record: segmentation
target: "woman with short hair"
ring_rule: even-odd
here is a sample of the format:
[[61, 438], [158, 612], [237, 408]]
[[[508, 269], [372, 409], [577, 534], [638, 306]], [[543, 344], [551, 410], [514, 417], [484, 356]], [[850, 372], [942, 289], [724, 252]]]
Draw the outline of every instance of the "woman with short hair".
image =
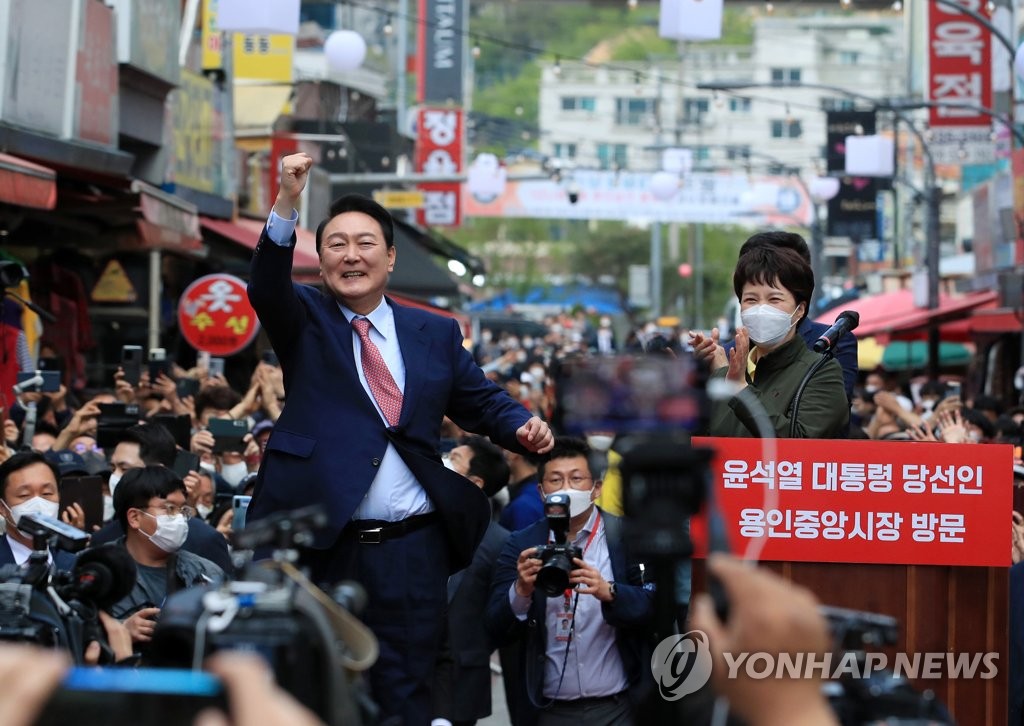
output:
[[840, 365], [834, 360], [828, 361], [815, 372], [803, 390], [793, 423], [793, 403], [805, 375], [820, 359], [819, 355], [809, 351], [802, 337], [796, 334], [797, 325], [807, 315], [814, 286], [813, 272], [805, 260], [790, 248], [758, 247], [739, 257], [734, 274], [734, 288], [740, 304], [742, 325], [736, 333], [735, 346], [728, 354], [714, 339], [697, 334], [693, 340], [695, 351], [712, 365], [712, 379], [725, 378], [734, 383], [736, 390], [729, 399], [714, 401], [709, 432], [714, 436], [755, 437], [761, 435], [744, 399], [753, 396], [765, 410], [777, 438], [840, 438], [846, 434], [850, 412]]

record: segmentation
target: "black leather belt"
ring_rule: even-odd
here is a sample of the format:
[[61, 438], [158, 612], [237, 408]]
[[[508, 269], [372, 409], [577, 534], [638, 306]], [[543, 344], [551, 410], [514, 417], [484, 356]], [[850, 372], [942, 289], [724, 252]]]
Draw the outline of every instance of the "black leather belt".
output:
[[388, 540], [398, 538], [422, 528], [439, 520], [438, 512], [430, 512], [425, 514], [417, 515], [395, 522], [380, 520], [352, 520], [348, 527], [355, 531], [357, 542], [367, 544], [380, 544]]
[[585, 697], [569, 700], [555, 700], [551, 702], [555, 706], [589, 706], [598, 705], [609, 702], [616, 702], [625, 697], [626, 690], [618, 693], [606, 696]]

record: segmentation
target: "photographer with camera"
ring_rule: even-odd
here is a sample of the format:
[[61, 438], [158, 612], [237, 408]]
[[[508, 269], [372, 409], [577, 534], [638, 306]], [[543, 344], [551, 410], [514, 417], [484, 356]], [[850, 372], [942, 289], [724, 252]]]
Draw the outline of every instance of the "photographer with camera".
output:
[[593, 504], [601, 489], [601, 481], [592, 476], [589, 464], [590, 447], [580, 439], [560, 437], [538, 471], [547, 518], [512, 535], [500, 554], [487, 611], [487, 627], [499, 644], [520, 640], [530, 704], [524, 704], [525, 723], [555, 724], [628, 724], [650, 676], [647, 636], [654, 614], [654, 587], [629, 578], [629, 573], [642, 569], [631, 560], [623, 545], [620, 519], [603, 512]]
[[162, 605], [167, 596], [177, 590], [218, 581], [224, 577], [222, 569], [209, 560], [181, 549], [189, 534], [188, 520], [194, 512], [186, 505], [186, 489], [184, 483], [168, 468], [161, 466], [147, 466], [128, 470], [114, 492], [115, 517], [126, 535], [120, 541], [136, 563], [138, 576], [130, 594], [110, 607], [111, 614], [124, 621], [137, 645], [150, 641]]

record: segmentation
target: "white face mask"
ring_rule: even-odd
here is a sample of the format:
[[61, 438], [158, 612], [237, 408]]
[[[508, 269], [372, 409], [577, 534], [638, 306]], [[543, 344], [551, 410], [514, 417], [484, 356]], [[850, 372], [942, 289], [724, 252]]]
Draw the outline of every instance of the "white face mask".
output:
[[570, 501], [570, 508], [569, 512], [570, 518], [574, 518], [584, 513], [592, 505], [591, 498], [594, 489], [583, 491], [571, 489], [563, 493], [568, 494]]
[[115, 512], [112, 495], [103, 495], [103, 513], [102, 515], [104, 523], [111, 520], [115, 517]]
[[26, 515], [39, 514], [53, 518], [57, 518], [59, 514], [59, 503], [55, 502], [36, 496], [12, 507], [5, 504], [11, 514], [15, 527], [19, 524], [22, 517]]
[[199, 463], [200, 469], [212, 475], [216, 474], [216, 469], [214, 465], [209, 462], [204, 461]]
[[761, 346], [774, 346], [783, 340], [791, 328], [795, 325], [793, 318], [797, 311], [788, 314], [771, 305], [761, 304], [741, 311], [741, 319], [743, 324], [748, 330], [752, 342]]
[[197, 504], [196, 509], [200, 517], [205, 521], [213, 511], [213, 507], [201, 504]]
[[456, 471], [454, 464], [451, 461], [448, 455], [444, 455], [442, 458], [442, 462], [444, 467], [452, 471]]
[[586, 437], [587, 442], [591, 449], [601, 452], [607, 451], [613, 443], [613, 437], [608, 435], [602, 435], [594, 434]]
[[244, 479], [248, 472], [247, 465], [243, 462], [239, 462], [235, 464], [223, 465], [220, 472], [223, 479], [231, 486], [236, 486]]
[[166, 514], [155, 516], [147, 512], [142, 513], [157, 520], [157, 527], [154, 535], [143, 534], [149, 538], [151, 542], [167, 553], [175, 553], [181, 548], [188, 536], [188, 522], [182, 514], [170, 515]]
[[108, 479], [108, 486], [110, 493], [111, 497], [113, 497], [116, 487], [122, 477], [122, 474], [116, 472], [112, 472]]

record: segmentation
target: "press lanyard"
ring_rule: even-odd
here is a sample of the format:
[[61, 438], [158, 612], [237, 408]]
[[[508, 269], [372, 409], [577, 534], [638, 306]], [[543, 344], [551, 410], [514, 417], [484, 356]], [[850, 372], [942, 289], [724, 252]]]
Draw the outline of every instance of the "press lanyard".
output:
[[[593, 529], [588, 537], [582, 552], [583, 555], [585, 555], [601, 526], [602, 522], [600, 512], [598, 510]], [[570, 604], [572, 589], [571, 587], [567, 587], [564, 592], [565, 601], [564, 606], [564, 611], [568, 613]]]

